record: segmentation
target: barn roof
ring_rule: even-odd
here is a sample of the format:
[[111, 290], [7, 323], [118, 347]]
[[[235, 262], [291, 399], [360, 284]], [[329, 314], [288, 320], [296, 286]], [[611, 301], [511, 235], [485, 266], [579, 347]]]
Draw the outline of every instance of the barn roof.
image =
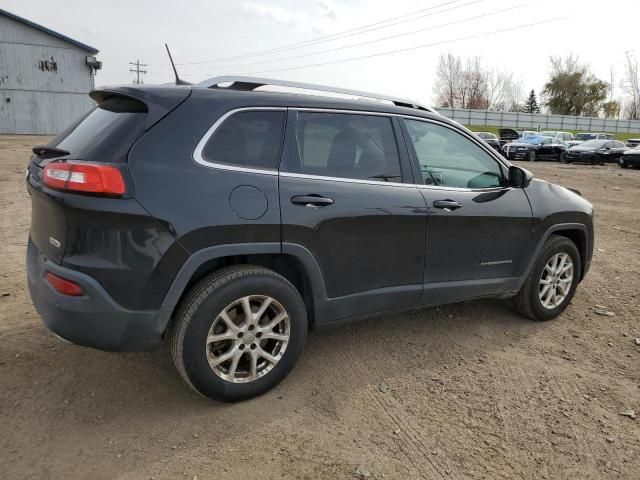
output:
[[35, 23], [29, 20], [9, 12], [0, 8], [0, 14], [48, 34], [74, 45], [87, 51], [93, 54], [96, 54], [100, 51], [95, 48], [80, 42], [62, 34], [57, 32]]

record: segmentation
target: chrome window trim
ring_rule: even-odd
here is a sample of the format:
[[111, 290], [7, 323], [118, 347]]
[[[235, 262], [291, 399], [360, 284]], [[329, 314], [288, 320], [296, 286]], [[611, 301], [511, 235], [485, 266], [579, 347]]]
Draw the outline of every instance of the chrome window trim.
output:
[[[287, 107], [240, 107], [229, 111], [223, 114], [206, 132], [197, 145], [192, 155], [193, 160], [197, 163], [206, 167], [219, 169], [223, 170], [258, 174], [278, 176], [278, 169], [266, 169], [246, 167], [225, 164], [206, 160], [203, 156], [203, 150], [216, 129], [226, 120], [233, 115], [240, 112], [249, 111], [272, 111], [287, 112]], [[284, 128], [283, 133], [284, 136]]]
[[334, 181], [346, 183], [363, 184], [397, 187], [404, 187], [415, 188], [419, 186], [414, 183], [408, 183], [388, 182], [376, 180], [357, 179], [341, 177], [322, 176], [318, 175], [296, 173], [292, 172], [280, 172], [281, 177], [297, 178], [326, 181]]
[[[379, 180], [371, 180], [324, 176], [281, 171], [277, 170], [250, 168], [207, 161], [202, 155], [205, 146], [215, 131], [224, 121], [235, 113], [247, 111], [281, 111], [285, 112], [289, 110], [297, 112], [304, 111], [326, 113], [334, 113], [382, 116], [390, 118], [395, 117], [403, 119], [409, 119], [433, 123], [446, 127], [451, 128], [450, 124], [434, 119], [404, 114], [360, 110], [338, 109], [311, 107], [276, 107], [255, 106], [251, 107], [241, 107], [230, 110], [223, 114], [205, 133], [197, 145], [192, 156], [196, 163], [209, 168], [231, 171], [266, 175], [340, 182], [347, 183], [377, 185], [396, 187], [410, 187], [414, 188], [472, 192], [487, 192], [510, 188], [508, 186], [479, 189], [430, 185], [415, 183], [388, 182]], [[462, 130], [454, 129], [480, 147], [500, 164], [508, 169], [508, 165], [471, 136]]]

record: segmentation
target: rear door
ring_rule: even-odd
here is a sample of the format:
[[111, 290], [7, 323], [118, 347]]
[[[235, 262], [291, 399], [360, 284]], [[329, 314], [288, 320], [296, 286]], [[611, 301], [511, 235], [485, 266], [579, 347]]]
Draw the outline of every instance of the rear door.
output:
[[422, 288], [425, 248], [424, 239], [427, 215], [424, 200], [413, 181], [406, 150], [398, 148], [397, 140], [399, 133], [397, 120], [390, 116], [357, 112], [305, 110], [290, 110], [287, 128], [287, 144], [290, 148], [281, 167], [280, 178], [280, 195], [283, 250], [292, 245], [301, 246], [313, 255], [324, 278], [328, 307], [326, 317], [317, 320], [324, 321], [366, 313], [414, 306], [418, 302]]
[[423, 185], [419, 187], [429, 209], [426, 243], [425, 291], [420, 303], [429, 304], [502, 293], [514, 287], [523, 270], [530, 251], [530, 236], [532, 225], [532, 212], [524, 190], [510, 187], [506, 183], [507, 168], [487, 149], [461, 130], [433, 121], [405, 119], [404, 133], [410, 146], [410, 153], [419, 178]]

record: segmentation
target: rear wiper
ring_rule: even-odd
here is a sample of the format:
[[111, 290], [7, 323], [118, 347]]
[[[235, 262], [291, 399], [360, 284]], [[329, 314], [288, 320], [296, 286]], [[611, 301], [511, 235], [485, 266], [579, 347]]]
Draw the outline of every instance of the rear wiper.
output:
[[42, 158], [49, 158], [63, 156], [71, 154], [67, 151], [62, 149], [46, 146], [36, 146], [32, 148], [34, 154]]
[[399, 178], [402, 176], [401, 175], [381, 174], [377, 174], [379, 175], [375, 175], [367, 177], [367, 178], [378, 179], [382, 179], [386, 181], [387, 181], [392, 178]]

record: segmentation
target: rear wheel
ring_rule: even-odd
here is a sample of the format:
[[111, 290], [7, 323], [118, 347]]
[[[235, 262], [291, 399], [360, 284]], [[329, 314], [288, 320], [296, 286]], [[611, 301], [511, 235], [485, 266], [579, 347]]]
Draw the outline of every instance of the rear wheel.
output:
[[515, 308], [520, 314], [533, 320], [543, 321], [555, 318], [567, 307], [574, 295], [581, 273], [580, 255], [574, 243], [568, 238], [553, 234], [545, 243], [535, 265], [526, 280], [521, 290], [514, 299]]
[[171, 334], [171, 350], [175, 365], [186, 382], [197, 392], [212, 399], [223, 401], [235, 401], [247, 399], [264, 393], [279, 383], [292, 369], [300, 354], [306, 340], [307, 320], [305, 305], [300, 295], [293, 285], [277, 273], [261, 267], [251, 266], [236, 266], [223, 269], [203, 279], [190, 291], [177, 312]]

